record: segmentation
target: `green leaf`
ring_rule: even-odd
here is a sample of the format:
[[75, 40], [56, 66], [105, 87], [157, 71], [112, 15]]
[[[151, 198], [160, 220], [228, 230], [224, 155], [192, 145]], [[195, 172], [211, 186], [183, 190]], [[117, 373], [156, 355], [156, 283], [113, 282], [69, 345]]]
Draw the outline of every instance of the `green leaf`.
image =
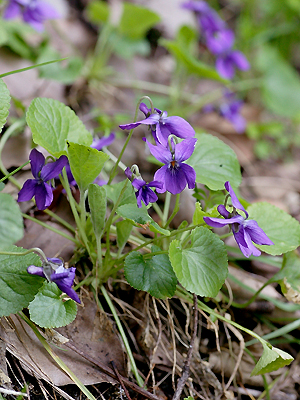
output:
[[23, 220], [20, 209], [16, 201], [12, 197], [12, 196], [6, 193], [0, 193], [0, 249], [8, 245], [12, 245], [23, 238], [24, 231], [23, 224]]
[[188, 49], [193, 50], [194, 45], [198, 46], [198, 34], [196, 30], [191, 28], [192, 27], [184, 25], [180, 28], [176, 36], [176, 41], [181, 48], [185, 48]]
[[149, 228], [153, 232], [161, 233], [166, 236], [170, 235], [169, 231], [160, 227], [149, 215], [145, 206], [138, 208], [137, 204], [128, 204], [120, 206], [117, 210], [116, 213], [123, 218], [131, 221], [137, 226], [145, 228]]
[[198, 140], [194, 152], [187, 162], [194, 168], [196, 173], [196, 181], [207, 186], [212, 190], [222, 190], [226, 181], [229, 181], [233, 187], [238, 187], [241, 182], [241, 175], [240, 166], [236, 155], [230, 147], [217, 138], [211, 135], [203, 133], [202, 134], [196, 133], [196, 137]]
[[110, 12], [108, 3], [99, 0], [95, 0], [90, 2], [89, 2], [87, 7], [86, 10], [88, 18], [91, 22], [95, 23], [100, 24], [104, 23], [108, 21]]
[[121, 220], [123, 221], [119, 221], [116, 223], [117, 235], [117, 243], [119, 251], [119, 253], [120, 255], [122, 251], [127, 242], [129, 237], [132, 230], [133, 225], [131, 221], [125, 220]]
[[82, 192], [88, 188], [89, 184], [93, 182], [98, 176], [103, 168], [104, 164], [109, 158], [109, 156], [103, 152], [93, 148], [79, 144], [67, 141], [68, 151], [68, 156], [72, 173], [79, 187]]
[[[8, 316], [19, 311], [28, 306], [44, 282], [44, 279], [40, 277], [28, 274], [26, 269], [30, 265], [40, 266], [41, 262], [39, 257], [35, 254], [31, 253], [24, 256], [0, 255], [0, 316]], [[24, 248], [13, 246], [5, 247], [5, 251], [16, 252], [21, 253], [26, 252]]]
[[228, 270], [227, 253], [224, 243], [212, 232], [206, 228], [202, 227], [196, 227], [191, 234], [191, 248], [182, 249], [179, 240], [172, 240], [169, 249], [169, 255], [172, 266], [179, 281], [187, 290], [200, 296], [215, 297], [224, 283], [227, 276]]
[[[83, 59], [77, 56], [73, 56], [65, 62], [64, 60], [65, 66], [60, 62], [50, 65], [43, 66], [39, 68], [41, 78], [56, 80], [65, 84], [70, 84], [74, 82], [79, 76], [81, 72], [83, 65]], [[42, 63], [47, 61], [50, 59], [57, 59], [61, 58], [61, 54], [57, 51], [51, 47], [47, 46], [40, 55], [37, 60], [37, 63]]]
[[251, 376], [263, 374], [272, 372], [277, 370], [285, 366], [290, 364], [294, 359], [291, 355], [275, 347], [271, 346], [271, 349], [267, 344], [263, 344], [263, 349], [264, 347], [263, 353], [261, 357], [257, 363], [251, 374]]
[[300, 110], [300, 80], [297, 71], [283, 58], [275, 47], [265, 45], [259, 50], [256, 62], [258, 69], [264, 74], [262, 84], [262, 93], [265, 104], [269, 109], [279, 115], [292, 118], [299, 114]]
[[94, 184], [90, 184], [88, 188], [88, 199], [91, 215], [91, 219], [95, 235], [98, 239], [102, 236], [105, 220], [107, 205], [106, 196], [106, 192], [104, 188], [98, 185]]
[[116, 32], [114, 36], [111, 39], [112, 44], [114, 51], [118, 56], [123, 58], [123, 59], [127, 60], [131, 59], [134, 55], [139, 55], [145, 57], [149, 55], [151, 50], [150, 45], [148, 41], [144, 39], [140, 39], [138, 40], [125, 37], [121, 35]]
[[145, 35], [148, 30], [160, 21], [160, 17], [154, 12], [142, 6], [126, 2], [123, 2], [123, 13], [119, 25], [119, 29], [122, 34], [132, 39], [142, 39]]
[[[163, 299], [172, 297], [176, 291], [177, 279], [172, 268], [168, 255], [164, 254], [156, 255], [150, 258], [144, 258], [143, 255], [138, 252], [134, 251], [127, 256], [125, 260], [125, 266], [124, 270], [125, 276], [130, 285], [136, 289], [148, 292], [154, 297]], [[160, 251], [161, 249], [156, 246], [152, 246], [152, 252]]]
[[249, 219], [253, 219], [257, 221], [258, 225], [262, 228], [269, 238], [273, 241], [274, 245], [266, 246], [268, 245], [255, 245], [260, 249], [265, 252], [272, 255], [280, 255], [296, 249], [300, 244], [300, 226], [299, 222], [284, 211], [274, 205], [267, 203], [255, 203], [248, 207], [247, 210], [249, 214]]
[[195, 211], [193, 217], [193, 225], [196, 225], [205, 224], [203, 217], [219, 217], [219, 213], [216, 206], [212, 209], [208, 211], [203, 211], [199, 202], [196, 202], [195, 207]]
[[8, 34], [6, 29], [5, 28], [5, 24], [4, 26], [3, 21], [1, 18], [0, 23], [0, 46], [3, 46], [8, 40]]
[[61, 297], [62, 292], [61, 291], [54, 282], [49, 283], [46, 280], [34, 299], [29, 305], [30, 319], [39, 326], [45, 328], [56, 328], [68, 325], [75, 319], [77, 312], [77, 308], [76, 303], [72, 300], [63, 301]]
[[6, 85], [3, 81], [4, 80], [0, 79], [0, 133], [6, 121], [9, 113], [10, 103], [10, 94], [8, 89]]
[[181, 46], [180, 44], [170, 40], [163, 39], [158, 42], [167, 49], [177, 60], [179, 62], [192, 74], [196, 75], [201, 78], [211, 79], [225, 83], [229, 81], [221, 77], [215, 69], [203, 63], [191, 55], [191, 54], [186, 48]]
[[79, 144], [89, 146], [92, 142], [92, 136], [87, 130], [83, 124], [72, 110], [57, 100], [45, 98], [35, 98], [31, 103], [28, 109], [26, 116], [27, 123], [33, 134], [33, 141], [47, 150], [51, 154], [56, 157], [63, 155], [67, 155], [67, 147], [66, 140]]
[[32, 41], [26, 39], [35, 32], [33, 28], [30, 25], [19, 20], [5, 20], [1, 20], [1, 24], [5, 28], [7, 41], [6, 39], [5, 45], [9, 47], [11, 50], [25, 59], [32, 59], [36, 58], [35, 51], [36, 50], [32, 44]]
[[[125, 182], [125, 180], [121, 181], [121, 182], [114, 184], [102, 186], [106, 189], [107, 196], [115, 205], [117, 201], [124, 186]], [[127, 186], [120, 203], [119, 206], [121, 206], [125, 204], [137, 204], [137, 202], [132, 185], [127, 185]]]

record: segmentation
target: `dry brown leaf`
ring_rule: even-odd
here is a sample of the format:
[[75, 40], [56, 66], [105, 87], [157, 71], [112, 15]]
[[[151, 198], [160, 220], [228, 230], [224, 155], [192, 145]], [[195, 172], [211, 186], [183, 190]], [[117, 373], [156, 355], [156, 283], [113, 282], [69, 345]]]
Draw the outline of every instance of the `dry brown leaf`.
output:
[[[121, 375], [125, 376], [124, 356], [122, 346], [107, 317], [98, 311], [96, 305], [88, 300], [84, 300], [84, 307], [79, 307], [77, 316], [74, 322], [66, 327], [59, 329], [59, 333], [72, 340], [73, 345], [85, 354], [97, 359], [104, 364], [111, 368], [110, 361], [114, 361]], [[0, 334], [6, 344], [7, 348], [15, 357], [19, 359], [23, 366], [29, 373], [54, 385], [61, 386], [73, 383], [69, 377], [60, 369], [50, 355], [49, 355], [28, 325], [14, 314], [11, 318], [15, 328], [14, 330], [5, 318], [1, 318]], [[99, 383], [103, 382], [116, 383], [114, 379], [100, 372], [98, 368], [76, 353], [69, 349], [62, 349], [52, 346], [54, 351], [78, 378], [83, 384], [87, 385]]]
[[[257, 291], [260, 289], [267, 280], [265, 278], [255, 274], [233, 267], [229, 265], [229, 273], [233, 275], [240, 281], [246, 285]], [[235, 282], [229, 278], [226, 279], [230, 285], [231, 289], [234, 294], [234, 297], [246, 300], [251, 298], [253, 296], [253, 292], [251, 292], [243, 288]], [[277, 292], [273, 286], [270, 285], [262, 290], [262, 293], [276, 299], [283, 299], [283, 297]]]

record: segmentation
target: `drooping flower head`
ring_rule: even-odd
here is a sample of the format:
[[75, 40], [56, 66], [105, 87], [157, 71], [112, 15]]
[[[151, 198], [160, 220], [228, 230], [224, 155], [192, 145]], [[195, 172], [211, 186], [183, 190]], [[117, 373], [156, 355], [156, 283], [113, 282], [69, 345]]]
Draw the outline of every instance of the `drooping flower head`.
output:
[[150, 126], [154, 138], [156, 142], [166, 147], [168, 144], [168, 137], [172, 134], [182, 139], [191, 138], [195, 136], [195, 132], [191, 125], [185, 120], [181, 117], [177, 116], [173, 116], [169, 117], [166, 111], [162, 111], [158, 109], [154, 109], [154, 113], [151, 113], [151, 109], [150, 109], [143, 103], [140, 104], [140, 109], [145, 115], [146, 119], [133, 123], [120, 125], [119, 127], [124, 130], [130, 130], [142, 124]]
[[[233, 211], [228, 211], [224, 205], [219, 205], [217, 209], [223, 218], [202, 217], [206, 224], [216, 228], [220, 228], [226, 225], [230, 225], [236, 241], [241, 251], [247, 259], [251, 255], [258, 256], [262, 253], [257, 249], [252, 242], [261, 245], [272, 245], [274, 244], [268, 237], [262, 229], [260, 228], [255, 220], [248, 220], [248, 213], [241, 204], [228, 181], [225, 183], [225, 187], [231, 198], [232, 207]], [[242, 211], [245, 215], [244, 217], [236, 211], [238, 210]]]
[[47, 2], [43, 0], [9, 0], [9, 3], [4, 13], [4, 19], [13, 19], [21, 16], [25, 22], [32, 26], [36, 30], [40, 32], [44, 30], [43, 23], [48, 19], [55, 19], [60, 17], [59, 13], [55, 9], [52, 5]]
[[162, 189], [163, 185], [161, 182], [155, 180], [148, 183], [142, 179], [138, 172], [133, 174], [132, 169], [134, 168], [134, 172], [136, 172], [136, 166], [134, 166], [130, 169], [128, 167], [125, 171], [126, 176], [131, 180], [132, 185], [136, 190], [135, 194], [137, 201], [138, 207], [141, 208], [142, 206], [142, 200], [146, 206], [150, 203], [155, 203], [158, 199], [156, 193], [150, 188], [155, 188]]
[[173, 139], [170, 140], [170, 146], [166, 147], [158, 143], [156, 146], [152, 145], [145, 137], [144, 140], [147, 144], [151, 153], [156, 159], [166, 165], [157, 170], [154, 176], [154, 180], [164, 183], [162, 188], [157, 188], [157, 193], [161, 193], [168, 191], [173, 194], [181, 193], [186, 186], [191, 189], [195, 187], [196, 174], [194, 169], [190, 166], [184, 163], [193, 153], [197, 140], [194, 138], [186, 139], [176, 145]]
[[30, 154], [29, 158], [31, 163], [31, 169], [34, 179], [30, 179], [26, 180], [23, 186], [18, 195], [18, 202], [27, 201], [31, 200], [35, 196], [36, 203], [38, 210], [43, 210], [50, 206], [53, 199], [53, 190], [51, 185], [47, 182], [54, 178], [60, 174], [64, 166], [68, 165], [68, 160], [66, 156], [62, 156], [56, 161], [45, 164], [45, 158], [42, 153], [35, 149], [33, 149]]
[[75, 301], [80, 304], [81, 302], [76, 292], [72, 287], [75, 277], [76, 267], [66, 268], [64, 267], [64, 263], [61, 259], [57, 258], [47, 258], [48, 262], [44, 261], [42, 267], [31, 265], [27, 268], [27, 272], [30, 274], [39, 276], [45, 278], [50, 282], [54, 282], [62, 292], [66, 293], [69, 297]]

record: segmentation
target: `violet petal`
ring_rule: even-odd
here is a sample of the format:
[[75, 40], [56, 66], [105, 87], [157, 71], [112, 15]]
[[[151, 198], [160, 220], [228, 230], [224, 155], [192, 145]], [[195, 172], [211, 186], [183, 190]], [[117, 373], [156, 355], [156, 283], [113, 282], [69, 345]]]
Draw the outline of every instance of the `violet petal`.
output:
[[31, 168], [32, 174], [37, 180], [39, 178], [39, 174], [41, 170], [45, 163], [45, 158], [43, 154], [36, 149], [34, 149], [36, 148], [32, 149], [30, 153], [29, 158], [31, 164]]
[[265, 233], [262, 228], [259, 227], [257, 222], [254, 220], [246, 220], [243, 225], [245, 230], [249, 235], [252, 241], [260, 245], [274, 245], [274, 244]]
[[248, 217], [248, 213], [244, 208], [238, 199], [232, 187], [231, 186], [229, 181], [225, 182], [225, 188], [229, 193], [231, 198], [231, 202], [233, 207], [240, 210], [244, 212], [246, 216], [247, 219]]
[[175, 145], [175, 160], [179, 162], [185, 161], [186, 160], [191, 156], [194, 151], [195, 146], [197, 141], [197, 139], [193, 138], [189, 138], [191, 139], [186, 139], [179, 143]]
[[33, 265], [31, 265], [27, 268], [27, 272], [30, 274], [35, 275], [45, 278], [46, 278], [45, 273], [44, 275], [43, 269], [42, 267], [38, 267]]
[[45, 183], [44, 183], [37, 185], [35, 191], [35, 198], [37, 207], [39, 210], [43, 210], [50, 206], [52, 202], [53, 198], [53, 192], [52, 188], [49, 184]]
[[[165, 164], [170, 163], [168, 162], [172, 161], [172, 156], [170, 150], [166, 148], [163, 145], [159, 144], [155, 145], [157, 146], [152, 145], [146, 138], [143, 138], [143, 139], [147, 144], [152, 155], [159, 161]], [[156, 180], [158, 179], [153, 179]]]
[[36, 188], [38, 185], [37, 181], [34, 179], [29, 179], [27, 180], [26, 180], [23, 186], [18, 195], [18, 202], [28, 201], [32, 199], [33, 198], [35, 194]]
[[68, 164], [68, 158], [64, 155], [62, 155], [59, 159], [54, 162], [46, 164], [42, 169], [41, 172], [41, 179], [45, 182], [49, 180], [53, 179], [59, 175], [64, 167]]

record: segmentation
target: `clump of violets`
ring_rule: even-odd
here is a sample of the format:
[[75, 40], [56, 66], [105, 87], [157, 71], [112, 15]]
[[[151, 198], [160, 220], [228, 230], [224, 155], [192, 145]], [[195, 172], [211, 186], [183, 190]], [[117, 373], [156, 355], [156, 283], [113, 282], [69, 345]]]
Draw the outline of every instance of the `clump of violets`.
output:
[[178, 194], [182, 192], [187, 185], [192, 190], [195, 186], [196, 174], [194, 169], [188, 164], [184, 163], [192, 154], [196, 145], [197, 139], [193, 138], [183, 140], [179, 143], [174, 143], [174, 137], [169, 138], [168, 148], [158, 143], [156, 146], [152, 144], [145, 138], [143, 139], [147, 144], [151, 153], [156, 159], [164, 164], [161, 168], [157, 170], [154, 176], [154, 180], [161, 182], [163, 184], [162, 188], [157, 188], [157, 193], [161, 193], [168, 191], [173, 194]]
[[[205, 223], [215, 228], [220, 228], [226, 225], [230, 225], [235, 239], [242, 253], [248, 258], [253, 254], [255, 256], [261, 256], [261, 251], [254, 246], [253, 242], [259, 245], [272, 245], [274, 244], [259, 226], [255, 220], [248, 220], [248, 213], [241, 204], [228, 181], [225, 184], [225, 188], [230, 195], [232, 207], [232, 211], [228, 211], [226, 207], [226, 200], [224, 205], [219, 205], [217, 209], [223, 218], [203, 217]], [[245, 217], [239, 214], [237, 210], [242, 211], [245, 215]]]
[[9, 0], [9, 3], [4, 12], [4, 19], [14, 19], [18, 17], [22, 17], [24, 21], [30, 25], [36, 30], [40, 32], [43, 31], [44, 27], [43, 25], [46, 20], [59, 18], [60, 16], [53, 6], [47, 2], [42, 0]]
[[26, 180], [18, 195], [18, 202], [28, 201], [35, 197], [37, 207], [39, 210], [43, 210], [50, 206], [53, 200], [53, 190], [52, 185], [46, 182], [50, 181], [60, 174], [62, 170], [68, 163], [67, 157], [63, 155], [57, 160], [55, 162], [45, 163], [45, 158], [42, 153], [35, 149], [34, 148], [31, 152], [29, 157], [31, 165], [31, 169], [34, 179], [30, 179]]
[[177, 116], [172, 116], [168, 117], [167, 111], [162, 111], [156, 108], [155, 107], [153, 111], [147, 107], [145, 103], [141, 103], [139, 108], [145, 114], [145, 119], [134, 123], [120, 125], [119, 127], [124, 130], [130, 130], [142, 124], [150, 126], [152, 134], [154, 138], [156, 143], [160, 144], [166, 147], [168, 144], [168, 137], [172, 134], [182, 139], [191, 138], [195, 136], [195, 132], [191, 125], [185, 120], [181, 117]]
[[128, 167], [125, 171], [126, 176], [131, 180], [132, 185], [136, 190], [135, 194], [137, 201], [138, 207], [141, 208], [142, 206], [142, 200], [146, 207], [150, 203], [155, 203], [158, 199], [156, 193], [150, 188], [162, 189], [163, 183], [154, 180], [148, 183], [144, 181], [139, 173], [138, 169], [136, 165], [133, 165], [130, 170]]
[[220, 75], [221, 76], [226, 79], [232, 79], [235, 74], [235, 69], [244, 70], [242, 71], [250, 69], [250, 64], [242, 52], [233, 49], [235, 37], [233, 32], [220, 17], [215, 10], [214, 10], [204, 1], [189, 0], [181, 6], [186, 9], [194, 11], [197, 17], [206, 45], [210, 52], [216, 56], [216, 68]]
[[224, 101], [218, 106], [206, 105], [208, 106], [203, 107], [203, 112], [209, 112], [216, 111], [223, 117], [229, 121], [234, 127], [237, 133], [243, 133], [246, 128], [246, 121], [240, 112], [244, 102], [240, 99], [236, 98], [235, 94], [230, 92], [226, 92], [224, 96]]
[[50, 282], [54, 282], [62, 292], [66, 293], [69, 297], [75, 301], [80, 304], [81, 302], [76, 292], [72, 287], [75, 277], [76, 267], [65, 268], [64, 263], [61, 259], [57, 258], [47, 258], [48, 261], [43, 261], [42, 267], [31, 265], [27, 268], [27, 272], [32, 275], [36, 275], [45, 278]]

